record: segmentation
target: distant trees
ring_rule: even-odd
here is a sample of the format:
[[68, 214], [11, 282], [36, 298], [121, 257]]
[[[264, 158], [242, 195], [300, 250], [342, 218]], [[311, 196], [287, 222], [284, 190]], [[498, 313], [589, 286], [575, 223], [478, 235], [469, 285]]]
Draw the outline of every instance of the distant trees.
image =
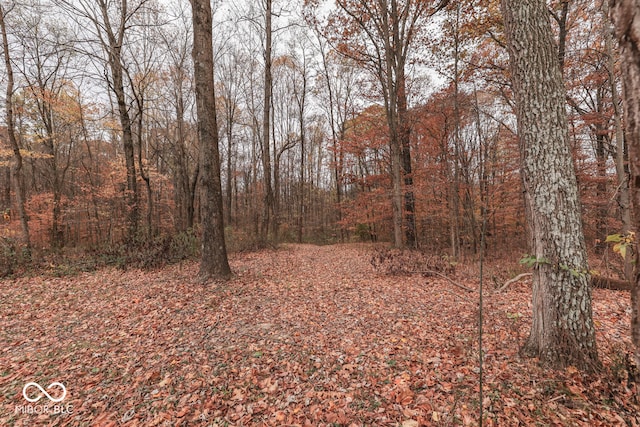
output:
[[14, 185], [18, 208], [18, 214], [21, 226], [22, 234], [22, 241], [26, 248], [30, 251], [31, 243], [27, 213], [25, 209], [26, 199], [25, 183], [23, 173], [23, 156], [16, 135], [16, 128], [14, 112], [14, 79], [13, 68], [7, 33], [6, 16], [4, 7], [0, 3], [0, 30], [2, 34], [3, 53], [6, 72], [7, 76], [5, 106], [6, 112], [7, 133], [11, 150], [13, 154], [13, 164], [11, 170], [11, 175]]
[[351, 58], [369, 71], [376, 81], [385, 107], [389, 136], [390, 158], [390, 171], [392, 182], [393, 237], [395, 247], [416, 246], [415, 198], [413, 187], [410, 135], [409, 110], [407, 87], [407, 69], [410, 58], [410, 53], [420, 39], [420, 31], [427, 23], [427, 18], [441, 8], [448, 2], [437, 4], [426, 1], [399, 1], [395, 0], [374, 2], [363, 0], [339, 0], [337, 9], [329, 19], [327, 33], [338, 45], [338, 51]]
[[569, 143], [568, 126], [565, 107], [565, 92], [556, 48], [554, 43], [545, 2], [541, 0], [516, 1], [502, 0], [502, 6], [518, 123], [518, 132], [523, 182], [533, 269], [533, 323], [531, 333], [525, 347], [526, 353], [554, 366], [573, 365], [591, 369], [598, 361], [591, 309], [591, 298], [586, 250], [583, 234], [577, 185]]
[[125, 90], [126, 76], [126, 66], [124, 62], [124, 52], [128, 41], [126, 37], [127, 33], [131, 29], [134, 16], [142, 9], [149, 0], [138, 0], [132, 3], [125, 0], [113, 3], [106, 0], [86, 1], [75, 2], [63, 0], [56, 0], [74, 16], [90, 26], [91, 32], [102, 51], [104, 64], [109, 71], [105, 76], [109, 89], [115, 98], [122, 140], [126, 170], [126, 195], [128, 215], [128, 241], [133, 242], [137, 236], [139, 223], [139, 194], [136, 167], [132, 118]]
[[[525, 252], [525, 225], [512, 88], [509, 81], [508, 56], [498, 3], [489, 1], [342, 0], [320, 6], [313, 0], [300, 4], [265, 0], [258, 2], [227, 2], [212, 17], [216, 37], [214, 85], [226, 238], [230, 246], [254, 247], [274, 241], [328, 242], [358, 240], [393, 241], [397, 246], [418, 247], [458, 260], [476, 256], [480, 243], [480, 216], [488, 219], [485, 243], [495, 256]], [[1, 129], [0, 180], [3, 184], [4, 236], [22, 236], [25, 225], [36, 248], [75, 246], [102, 248], [129, 242], [143, 244], [163, 236], [202, 235], [204, 220], [203, 155], [209, 152], [200, 147], [194, 77], [191, 4], [183, 0], [167, 3], [154, 0], [102, 1], [30, 0], [16, 3], [5, 21], [14, 82], [5, 103], [13, 103], [13, 127], [22, 164], [23, 192], [7, 174], [18, 158], [5, 129]], [[591, 0], [547, 3], [558, 62], [564, 64], [570, 147], [578, 179], [587, 249], [606, 252], [605, 235], [630, 229], [625, 197], [628, 167], [618, 94], [619, 81], [615, 43], [608, 39], [600, 4]], [[24, 225], [20, 225], [20, 198], [24, 204]]]

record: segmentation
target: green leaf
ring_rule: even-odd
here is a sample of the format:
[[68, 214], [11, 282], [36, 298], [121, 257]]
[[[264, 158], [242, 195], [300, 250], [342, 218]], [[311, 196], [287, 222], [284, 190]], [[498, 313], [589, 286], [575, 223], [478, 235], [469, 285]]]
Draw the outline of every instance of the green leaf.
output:
[[622, 242], [624, 238], [623, 237], [621, 234], [617, 233], [616, 234], [608, 235], [606, 238], [605, 242], [613, 243], [617, 243]]
[[619, 253], [622, 257], [624, 259], [626, 258], [626, 254], [627, 244], [625, 243], [618, 243], [613, 246], [613, 248], [614, 252]]

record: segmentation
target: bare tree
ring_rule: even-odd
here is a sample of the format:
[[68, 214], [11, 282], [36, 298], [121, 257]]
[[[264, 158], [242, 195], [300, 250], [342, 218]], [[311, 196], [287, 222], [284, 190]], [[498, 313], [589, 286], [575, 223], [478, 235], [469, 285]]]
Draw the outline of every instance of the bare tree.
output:
[[413, 180], [410, 143], [411, 128], [408, 116], [407, 69], [411, 51], [415, 45], [422, 27], [427, 25], [427, 19], [446, 5], [449, 1], [385, 0], [374, 1], [364, 0], [338, 0], [335, 22], [348, 29], [333, 28], [331, 37], [337, 40], [341, 52], [367, 67], [378, 82], [384, 104], [389, 131], [391, 163], [393, 228], [394, 244], [399, 247], [406, 245], [410, 247], [416, 247], [415, 197], [413, 190]]
[[127, 31], [132, 28], [134, 17], [152, 0], [119, 0], [114, 2], [107, 0], [80, 0], [76, 1], [62, 0], [55, 0], [67, 10], [73, 19], [83, 20], [92, 26], [93, 35], [97, 40], [105, 56], [104, 61], [109, 70], [110, 75], [105, 74], [110, 90], [115, 97], [122, 135], [122, 141], [126, 166], [127, 184], [126, 196], [128, 212], [128, 241], [132, 242], [136, 238], [139, 224], [139, 189], [138, 191], [132, 120], [125, 89], [125, 80], [126, 74], [123, 51], [127, 40]]
[[[14, 29], [14, 33], [20, 41], [21, 49], [19, 70], [25, 83], [24, 94], [33, 106], [33, 114], [36, 125], [33, 130], [37, 137], [37, 145], [42, 147], [47, 156], [43, 161], [42, 175], [53, 196], [51, 235], [51, 244], [55, 249], [65, 244], [62, 224], [62, 197], [67, 173], [71, 164], [71, 155], [74, 145], [75, 139], [68, 131], [73, 124], [71, 115], [60, 110], [69, 109], [71, 100], [67, 98], [69, 92], [75, 90], [70, 82], [69, 69], [73, 46], [65, 27], [53, 21], [47, 20], [41, 6], [34, 4], [24, 8], [20, 28]], [[35, 151], [39, 151], [39, 147], [32, 147]], [[63, 135], [67, 136], [63, 142]]]
[[264, 88], [263, 107], [262, 130], [262, 161], [264, 180], [264, 209], [263, 222], [261, 230], [263, 241], [268, 237], [269, 226], [275, 231], [277, 221], [275, 216], [274, 207], [275, 203], [272, 183], [270, 138], [271, 120], [272, 88], [273, 84], [272, 77], [272, 38], [273, 34], [272, 21], [273, 16], [272, 7], [272, 0], [264, 0], [265, 18], [264, 65]]
[[30, 252], [31, 246], [28, 219], [25, 208], [26, 196], [23, 172], [23, 160], [19, 145], [16, 136], [15, 130], [13, 97], [14, 95], [14, 78], [6, 26], [6, 14], [4, 8], [0, 2], [0, 30], [2, 34], [3, 51], [7, 75], [6, 98], [5, 102], [8, 138], [13, 152], [14, 160], [11, 171], [14, 183], [19, 215], [22, 231], [22, 237], [23, 243]]

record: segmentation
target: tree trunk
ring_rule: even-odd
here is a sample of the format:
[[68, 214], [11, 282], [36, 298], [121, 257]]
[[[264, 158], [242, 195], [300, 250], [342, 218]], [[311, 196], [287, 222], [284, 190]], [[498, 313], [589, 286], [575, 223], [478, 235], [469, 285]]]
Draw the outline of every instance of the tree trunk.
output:
[[392, 1], [392, 11], [394, 19], [394, 29], [393, 33], [394, 43], [396, 47], [394, 52], [396, 68], [395, 72], [396, 78], [395, 86], [397, 91], [397, 95], [396, 100], [397, 104], [398, 136], [401, 149], [402, 165], [402, 170], [404, 185], [404, 200], [405, 234], [406, 246], [410, 248], [417, 248], [417, 235], [415, 215], [415, 196], [413, 190], [413, 176], [411, 156], [411, 146], [410, 142], [411, 128], [409, 121], [408, 105], [406, 89], [406, 81], [404, 60], [405, 60], [401, 47], [397, 16], [398, 13], [395, 1]]
[[2, 35], [3, 50], [7, 75], [7, 81], [5, 105], [6, 110], [8, 139], [14, 156], [14, 161], [12, 167], [12, 175], [14, 184], [19, 217], [22, 231], [22, 242], [30, 253], [31, 247], [30, 236], [27, 213], [25, 208], [26, 196], [24, 177], [22, 172], [23, 162], [22, 156], [15, 133], [15, 128], [13, 104], [13, 90], [14, 84], [13, 71], [10, 56], [5, 19], [5, 10], [0, 3], [0, 28]]
[[94, 22], [99, 32], [101, 28], [105, 30], [107, 39], [104, 43], [104, 47], [108, 56], [108, 63], [112, 76], [111, 88], [116, 98], [119, 120], [122, 127], [122, 138], [127, 178], [127, 190], [126, 197], [128, 212], [128, 239], [129, 243], [133, 242], [137, 236], [139, 219], [139, 195], [137, 185], [137, 176], [135, 168], [135, 158], [132, 125], [127, 105], [124, 87], [124, 73], [122, 61], [122, 50], [125, 31], [127, 27], [126, 16], [128, 12], [123, 4], [118, 31], [114, 32], [111, 26], [107, 0], [100, 0], [99, 5], [102, 16], [103, 23]]
[[[615, 27], [615, 32], [619, 42], [622, 62], [623, 97], [625, 106], [624, 113], [626, 128], [626, 139], [628, 146], [631, 181], [630, 198], [634, 212], [633, 219], [633, 227], [637, 233], [640, 229], [640, 99], [638, 95], [640, 91], [640, 0], [611, 0], [609, 4], [611, 17]], [[632, 339], [635, 349], [635, 358], [636, 366], [640, 366], [640, 267], [640, 252], [636, 247], [635, 256], [636, 266], [633, 278], [631, 294], [632, 315], [631, 324]]]
[[232, 167], [233, 135], [234, 110], [236, 106], [229, 100], [227, 100], [228, 105], [227, 114], [228, 119], [227, 128], [227, 152], [226, 165], [227, 179], [225, 185], [225, 199], [227, 218], [227, 225], [231, 225], [233, 222], [232, 207], [232, 186], [233, 174], [234, 172]]
[[231, 273], [227, 257], [224, 231], [222, 187], [221, 187], [218, 131], [216, 118], [213, 65], [212, 12], [209, 0], [191, 0], [193, 25], [193, 53], [198, 133], [200, 145], [200, 172], [203, 191], [201, 203], [202, 229], [202, 255], [199, 274], [200, 278], [203, 282], [210, 279], [225, 280], [230, 279]]
[[518, 124], [522, 176], [529, 224], [531, 252], [536, 261], [533, 274], [533, 322], [531, 332], [523, 351], [526, 355], [538, 358], [545, 364], [557, 367], [572, 365], [585, 370], [594, 369], [599, 365], [593, 323], [586, 251], [580, 214], [580, 206], [575, 172], [569, 145], [568, 125], [566, 116], [564, 88], [558, 60], [558, 52], [554, 42], [545, 0], [502, 0], [502, 12], [504, 17]]
[[268, 238], [270, 224], [274, 229], [274, 233], [277, 225], [277, 219], [274, 210], [274, 194], [272, 186], [271, 173], [270, 127], [272, 94], [272, 0], [265, 0], [265, 46], [264, 57], [265, 61], [264, 80], [264, 102], [263, 106], [262, 139], [262, 155], [264, 187], [264, 211], [263, 222], [261, 231], [263, 241]]
[[[625, 166], [626, 157], [625, 154], [625, 140], [619, 96], [614, 72], [615, 68], [615, 61], [612, 36], [610, 27], [609, 6], [607, 1], [604, 1], [602, 5], [605, 22], [603, 33], [607, 58], [605, 65], [609, 82], [611, 93], [611, 100], [614, 112], [613, 114], [616, 145], [616, 154], [615, 163], [618, 188], [618, 202], [622, 224], [622, 234], [626, 235], [632, 228], [628, 172]], [[633, 275], [633, 269], [632, 254], [627, 252], [624, 262], [624, 269], [625, 277], [628, 281], [632, 281]]]

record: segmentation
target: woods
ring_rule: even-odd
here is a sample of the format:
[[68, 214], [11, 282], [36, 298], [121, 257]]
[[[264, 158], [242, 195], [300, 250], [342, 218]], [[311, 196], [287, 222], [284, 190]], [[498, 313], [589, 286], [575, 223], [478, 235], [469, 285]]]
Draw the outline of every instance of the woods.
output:
[[[34, 271], [62, 275], [116, 266], [124, 269], [166, 266], [177, 261], [199, 259], [198, 284], [244, 284], [230, 266], [229, 254], [267, 253], [288, 244], [351, 245], [390, 249], [378, 258], [402, 264], [393, 273], [464, 280], [463, 291], [476, 292], [475, 278], [459, 272], [492, 262], [495, 288], [505, 290], [511, 278], [533, 273], [527, 308], [528, 334], [511, 357], [525, 356], [547, 368], [596, 375], [613, 365], [610, 345], [602, 353], [602, 340], [594, 308], [594, 283], [621, 283], [620, 289], [631, 289], [630, 322], [635, 369], [625, 360], [616, 362], [626, 374], [625, 392], [635, 387], [633, 370], [640, 367], [640, 255], [634, 238], [640, 227], [640, 85], [639, 23], [640, 5], [637, 0], [461, 0], [315, 0], [295, 1], [26, 0], [18, 2], [0, 0], [3, 64], [0, 85], [4, 87], [0, 131], [0, 278], [11, 280]], [[417, 390], [399, 382], [391, 399], [401, 405], [408, 392], [422, 417], [443, 411], [418, 407]], [[294, 259], [289, 268], [304, 268], [305, 259]], [[472, 303], [470, 297], [453, 293], [453, 299]], [[361, 417], [375, 423], [375, 410]], [[224, 292], [226, 288], [211, 286], [210, 292]], [[485, 350], [475, 349], [481, 361]]]
[[[292, 9], [273, 1], [252, 5], [241, 3], [213, 8], [215, 94], [226, 238], [257, 246], [286, 241], [329, 243], [351, 240], [390, 241], [396, 246], [446, 253], [457, 260], [471, 259], [479, 253], [481, 216], [488, 218], [487, 247], [494, 253], [528, 253], [513, 97], [508, 74], [508, 54], [497, 3], [404, 1], [323, 3], [309, 1]], [[200, 190], [201, 160], [196, 117], [196, 86], [191, 51], [193, 29], [189, 4], [164, 5], [151, 0], [106, 4], [33, 1], [6, 8], [7, 56], [16, 80], [4, 104], [11, 103], [19, 157], [8, 137], [3, 139], [4, 210], [11, 220], [5, 224], [5, 238], [15, 239], [30, 227], [32, 244], [41, 249], [103, 250], [107, 247], [193, 231], [200, 237], [202, 194]], [[629, 231], [626, 161], [617, 48], [607, 32], [607, 12], [600, 3], [573, 1], [548, 4], [554, 41], [562, 55], [569, 145], [575, 168], [587, 251], [597, 254], [607, 253], [606, 235]], [[10, 164], [19, 165], [22, 156], [24, 215], [20, 215], [19, 181], [7, 180]], [[47, 6], [54, 14], [39, 14]]]

